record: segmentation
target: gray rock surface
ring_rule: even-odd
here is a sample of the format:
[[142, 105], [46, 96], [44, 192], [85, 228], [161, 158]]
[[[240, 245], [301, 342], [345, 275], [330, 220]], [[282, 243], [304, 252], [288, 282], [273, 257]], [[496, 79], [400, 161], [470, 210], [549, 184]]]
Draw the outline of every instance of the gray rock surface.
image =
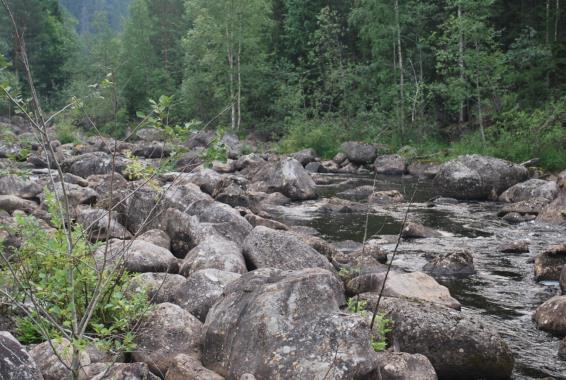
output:
[[21, 344], [8, 332], [0, 331], [0, 378], [3, 380], [42, 380], [43, 377], [34, 360]]
[[328, 260], [322, 255], [293, 234], [284, 231], [274, 230], [261, 226], [253, 228], [255, 229], [249, 234], [244, 243], [243, 252], [247, 262], [255, 268], [274, 268], [288, 270], [296, 270], [316, 267], [331, 270], [332, 266]]
[[353, 141], [342, 143], [341, 150], [345, 155], [350, 162], [358, 164], [368, 164], [373, 163], [377, 155], [377, 151], [375, 146], [366, 143]]
[[367, 323], [363, 317], [338, 312], [344, 301], [343, 289], [340, 281], [331, 272], [318, 268], [310, 268], [292, 272], [273, 269], [260, 269], [249, 273], [227, 286], [224, 298], [213, 306], [208, 315], [205, 325], [205, 336], [202, 361], [206, 367], [227, 378], [236, 379], [249, 372], [259, 379], [279, 378], [284, 379], [372, 379], [376, 374], [377, 362], [375, 352], [371, 349]]

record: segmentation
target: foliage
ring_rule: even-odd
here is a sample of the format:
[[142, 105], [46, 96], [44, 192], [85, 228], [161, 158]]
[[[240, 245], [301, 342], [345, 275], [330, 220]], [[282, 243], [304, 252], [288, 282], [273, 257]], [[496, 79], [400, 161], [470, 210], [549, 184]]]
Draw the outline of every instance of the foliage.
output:
[[213, 139], [207, 148], [203, 152], [200, 157], [203, 161], [204, 165], [211, 168], [213, 161], [227, 162], [228, 156], [226, 147], [222, 140], [224, 136], [224, 130], [222, 129], [217, 130]]
[[[386, 337], [388, 333], [392, 331], [391, 327], [393, 322], [383, 314], [377, 314], [375, 319], [374, 330], [372, 336], [371, 347], [377, 352], [384, 351], [387, 347], [387, 341]], [[347, 310], [352, 313], [356, 313], [364, 317], [369, 317], [367, 309], [368, 305], [367, 301], [352, 297], [347, 300]]]
[[313, 148], [317, 154], [323, 158], [328, 159], [333, 157], [339, 150], [340, 143], [344, 138], [344, 133], [340, 129], [336, 127], [332, 121], [304, 120], [297, 120], [291, 125], [287, 134], [279, 144], [278, 150], [282, 153], [292, 153], [307, 148]]
[[55, 129], [57, 138], [61, 144], [76, 144], [80, 143], [77, 133], [76, 127], [68, 120], [62, 120], [56, 124]]
[[50, 319], [36, 309], [18, 319], [18, 338], [24, 343], [35, 343], [50, 339], [61, 337], [61, 332], [54, 326], [57, 324], [67, 330], [72, 330], [73, 313], [77, 313], [78, 319], [83, 317], [99, 280], [101, 280], [103, 297], [95, 307], [93, 315], [87, 327], [87, 339], [72, 344], [80, 346], [93, 342], [118, 351], [134, 348], [132, 326], [149, 310], [146, 295], [141, 293], [129, 298], [123, 295], [128, 284], [129, 274], [118, 271], [99, 271], [92, 252], [98, 247], [89, 243], [80, 227], [74, 226], [72, 230], [73, 244], [70, 253], [60, 214], [53, 193], [47, 192], [46, 199], [52, 218], [54, 229], [46, 230], [35, 217], [17, 215], [15, 231], [22, 236], [22, 245], [16, 251], [11, 267], [17, 278], [17, 282], [6, 267], [1, 273], [2, 282], [7, 283], [13, 290], [14, 297], [22, 301], [28, 299], [27, 294], [32, 293], [39, 304], [49, 313]]

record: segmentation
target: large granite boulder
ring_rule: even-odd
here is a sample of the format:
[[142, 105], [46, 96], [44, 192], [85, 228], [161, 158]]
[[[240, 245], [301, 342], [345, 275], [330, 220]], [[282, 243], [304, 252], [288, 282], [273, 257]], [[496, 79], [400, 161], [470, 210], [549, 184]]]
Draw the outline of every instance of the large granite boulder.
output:
[[332, 272], [317, 267], [295, 271], [283, 271], [275, 269], [260, 269], [246, 274], [226, 287], [224, 298], [213, 306], [206, 319], [202, 361], [206, 367], [227, 378], [236, 379], [249, 372], [259, 379], [279, 378], [284, 379], [373, 379], [377, 374], [378, 360], [370, 345], [370, 335], [366, 319], [359, 316], [340, 313], [338, 308], [344, 303], [343, 286]]
[[180, 307], [170, 303], [163, 303], [156, 306], [144, 320], [134, 340], [137, 345], [136, 349], [132, 354], [134, 361], [147, 363], [151, 371], [163, 377], [168, 369], [174, 362], [174, 358], [179, 354], [183, 354], [200, 359], [203, 333], [202, 324], [198, 319]]
[[185, 276], [189, 277], [194, 272], [205, 269], [216, 269], [229, 272], [238, 273], [243, 273], [247, 272], [246, 263], [240, 247], [233, 242], [218, 236], [211, 236], [200, 243], [188, 253], [181, 264], [180, 273]]
[[244, 255], [248, 263], [254, 268], [274, 268], [288, 270], [297, 270], [305, 268], [312, 268], [316, 267], [331, 270], [332, 266], [326, 258], [295, 235], [286, 231], [275, 230], [262, 226], [258, 226], [249, 234], [244, 243], [243, 249]]
[[386, 155], [377, 157], [374, 163], [374, 169], [377, 174], [390, 175], [402, 175], [407, 173], [407, 162], [402, 156], [398, 155]]
[[368, 164], [373, 163], [377, 155], [377, 151], [374, 145], [369, 144], [361, 142], [352, 141], [348, 141], [341, 145], [341, 150], [349, 161], [356, 164]]
[[32, 357], [28, 353], [22, 345], [8, 332], [0, 331], [0, 378], [4, 380], [43, 380], [41, 373]]
[[553, 224], [566, 225], [566, 170], [559, 174], [557, 181], [558, 192], [556, 198], [543, 209], [539, 214], [536, 221], [540, 221]]
[[485, 200], [501, 193], [516, 184], [525, 181], [528, 177], [528, 171], [525, 167], [503, 160], [491, 157], [476, 155], [465, 155], [444, 164], [434, 179], [434, 185], [441, 195], [461, 199], [472, 199]]
[[225, 287], [232, 282], [240, 278], [240, 274], [214, 269], [203, 269], [192, 273], [188, 279], [175, 289], [175, 291], [169, 298], [171, 302], [180, 306], [203, 322], [204, 322], [210, 308], [222, 297]]
[[293, 200], [305, 200], [317, 198], [316, 188], [316, 184], [308, 173], [297, 160], [290, 158], [284, 158], [283, 160], [268, 163], [259, 169], [252, 179], [255, 183], [256, 190], [264, 191], [270, 193], [275, 192], [279, 192]]
[[97, 265], [101, 268], [104, 264], [107, 268], [112, 265], [119, 265], [123, 263], [125, 271], [136, 272], [142, 273], [147, 272], [166, 272], [173, 273], [178, 270], [178, 261], [169, 250], [141, 240], [128, 240], [112, 239], [108, 241], [108, 250], [106, 250], [106, 244], [97, 249], [94, 255]]
[[[513, 354], [505, 342], [496, 331], [492, 329], [473, 316], [464, 315], [460, 312], [445, 307], [422, 301], [416, 302], [398, 298], [385, 297], [381, 300], [379, 312], [384, 313], [394, 322], [389, 338], [402, 352], [424, 354], [431, 362], [434, 367], [439, 378], [444, 379], [474, 380], [479, 379], [510, 379], [514, 364]], [[369, 309], [373, 309], [377, 296], [367, 304]]]
[[530, 179], [528, 180], [517, 184], [504, 191], [499, 197], [499, 201], [511, 203], [514, 203], [527, 200], [538, 197], [546, 199], [550, 202], [554, 199], [557, 193], [557, 182], [538, 179]]
[[[460, 303], [452, 297], [449, 291], [445, 286], [441, 285], [432, 277], [422, 272], [404, 273], [400, 273], [391, 271], [388, 276], [383, 291], [383, 296], [412, 299], [419, 301], [427, 301], [459, 310], [461, 307]], [[383, 282], [385, 277], [385, 272], [362, 275], [351, 280], [347, 285], [348, 290], [355, 294], [365, 293], [360, 297], [372, 299], [377, 292], [378, 295], [383, 286]]]

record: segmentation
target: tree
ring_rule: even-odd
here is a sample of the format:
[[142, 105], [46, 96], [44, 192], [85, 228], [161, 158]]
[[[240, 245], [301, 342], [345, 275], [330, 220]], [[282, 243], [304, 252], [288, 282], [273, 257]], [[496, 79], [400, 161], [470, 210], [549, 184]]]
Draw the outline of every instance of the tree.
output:
[[[57, 98], [58, 92], [62, 90], [68, 82], [69, 74], [67, 64], [77, 50], [76, 38], [68, 19], [56, 0], [8, 0], [8, 4], [11, 8], [16, 21], [25, 37], [26, 46], [29, 53], [29, 60], [36, 86], [40, 95], [51, 101]], [[0, 39], [8, 42], [10, 48], [7, 55], [12, 62], [13, 69], [17, 77], [23, 69], [15, 37], [5, 11], [0, 8]]]
[[187, 55], [185, 65], [186, 69], [183, 87], [183, 94], [189, 115], [211, 119], [226, 108], [230, 110], [230, 125], [233, 130], [239, 130], [242, 120], [242, 105], [246, 99], [257, 98], [258, 90], [249, 84], [258, 83], [261, 78], [266, 79], [267, 63], [267, 44], [264, 36], [268, 35], [270, 24], [270, 8], [267, 0], [221, 0], [212, 2], [204, 0], [188, 0], [186, 4], [188, 18], [192, 26], [185, 39]]
[[[463, 112], [462, 108], [474, 98], [477, 108], [476, 118], [478, 123], [482, 140], [485, 144], [484, 120], [486, 99], [490, 98], [496, 101], [500, 96], [502, 80], [505, 69], [505, 60], [497, 42], [497, 34], [488, 21], [493, 0], [449, 0], [453, 15], [441, 26], [442, 32], [437, 37], [436, 53], [438, 73], [442, 76], [437, 88], [441, 95], [452, 106], [452, 110], [458, 110], [458, 121]], [[474, 111], [468, 106], [468, 114]], [[496, 102], [491, 102], [491, 106], [496, 106]]]
[[136, 111], [147, 108], [149, 98], [156, 99], [165, 94], [173, 94], [181, 80], [181, 66], [183, 57], [180, 46], [181, 36], [186, 32], [186, 27], [183, 21], [182, 0], [161, 0], [157, 1], [143, 0], [134, 0], [130, 7], [130, 19], [126, 22], [122, 40], [122, 48], [120, 76], [123, 82], [122, 94], [127, 100], [127, 110], [130, 115], [135, 115]]

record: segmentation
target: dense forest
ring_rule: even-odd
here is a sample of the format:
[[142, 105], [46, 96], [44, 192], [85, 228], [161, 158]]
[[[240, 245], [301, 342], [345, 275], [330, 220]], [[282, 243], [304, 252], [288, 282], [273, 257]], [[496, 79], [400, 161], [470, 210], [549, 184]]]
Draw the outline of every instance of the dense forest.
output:
[[[9, 0], [20, 27], [24, 32], [36, 85], [52, 112], [74, 99], [79, 99], [100, 128], [118, 137], [143, 113], [151, 109], [150, 99], [168, 96], [167, 112], [172, 123], [218, 127], [276, 142], [278, 150], [289, 151], [312, 146], [321, 156], [333, 156], [340, 142], [353, 138], [383, 144], [386, 150], [442, 160], [460, 153], [480, 152], [518, 161], [539, 157], [543, 166], [554, 170], [566, 163], [566, 12], [560, 0], [244, 0], [101, 0], [97, 1]], [[2, 20], [0, 27], [0, 51], [10, 67], [0, 73], [1, 81], [26, 98], [9, 23]], [[81, 125], [82, 114], [65, 116], [59, 123]], [[10, 104], [3, 102], [0, 113], [10, 113]]]

